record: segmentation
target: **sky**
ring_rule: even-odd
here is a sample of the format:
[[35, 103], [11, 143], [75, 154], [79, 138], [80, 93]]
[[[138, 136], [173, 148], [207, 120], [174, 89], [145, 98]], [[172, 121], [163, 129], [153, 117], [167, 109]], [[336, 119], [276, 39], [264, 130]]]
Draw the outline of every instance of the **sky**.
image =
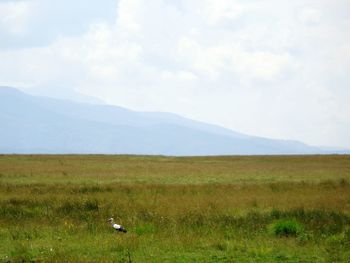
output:
[[176, 113], [189, 118], [219, 125], [244, 133], [271, 138], [300, 140], [311, 145], [350, 148], [350, 0], [164, 0], [103, 0], [95, 1], [73, 0], [0, 0], [0, 86], [12, 86], [34, 94], [112, 104], [140, 111], [163, 111]]

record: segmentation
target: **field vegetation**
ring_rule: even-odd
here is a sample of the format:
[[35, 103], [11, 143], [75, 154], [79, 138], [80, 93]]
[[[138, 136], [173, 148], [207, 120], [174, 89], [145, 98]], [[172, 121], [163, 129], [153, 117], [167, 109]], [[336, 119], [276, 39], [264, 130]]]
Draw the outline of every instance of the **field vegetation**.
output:
[[[0, 160], [0, 262], [350, 262], [350, 156], [279, 156], [209, 157], [118, 156], [102, 155], [1, 155]], [[115, 232], [106, 221], [110, 216], [129, 230], [127, 234]]]

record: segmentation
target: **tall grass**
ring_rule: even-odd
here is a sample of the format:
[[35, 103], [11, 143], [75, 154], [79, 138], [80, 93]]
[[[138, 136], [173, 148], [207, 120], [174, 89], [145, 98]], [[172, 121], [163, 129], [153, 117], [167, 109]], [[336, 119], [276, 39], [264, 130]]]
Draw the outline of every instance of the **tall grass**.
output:
[[[85, 262], [218, 262], [349, 262], [350, 210], [349, 158], [343, 156], [323, 157], [262, 157], [172, 158], [159, 157], [103, 156], [1, 156], [0, 164], [0, 261], [8, 262], [48, 261], [55, 262], [70, 261]], [[123, 235], [113, 230], [105, 220], [112, 216], [129, 231]], [[238, 174], [245, 166], [251, 173]], [[278, 168], [283, 166], [282, 172], [273, 168], [274, 164]], [[61, 174], [63, 165], [67, 175]], [[308, 179], [305, 171], [311, 171]], [[248, 174], [249, 180], [242, 180]], [[209, 185], [208, 178], [214, 182]], [[288, 171], [295, 173], [295, 178]], [[321, 167], [314, 164], [320, 162]], [[159, 171], [154, 171], [158, 165]], [[279, 178], [274, 180], [265, 178]]]

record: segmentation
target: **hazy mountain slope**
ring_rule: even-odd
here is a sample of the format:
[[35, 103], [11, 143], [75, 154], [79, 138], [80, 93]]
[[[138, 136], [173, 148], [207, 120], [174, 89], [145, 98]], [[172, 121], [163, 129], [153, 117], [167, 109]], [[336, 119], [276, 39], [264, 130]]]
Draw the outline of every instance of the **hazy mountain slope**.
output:
[[120, 107], [108, 105], [97, 105], [77, 103], [71, 101], [57, 100], [49, 98], [44, 99], [35, 97], [37, 98], [31, 98], [36, 104], [48, 109], [57, 113], [76, 118], [118, 125], [126, 125], [138, 127], [149, 126], [161, 123], [173, 125], [178, 125], [217, 134], [232, 136], [242, 138], [250, 137], [249, 136], [238, 133], [225, 128], [188, 119], [171, 113], [153, 112], [139, 112], [130, 110]]
[[249, 136], [216, 126], [186, 119], [174, 114], [167, 113], [137, 112], [114, 106], [104, 105], [93, 105], [42, 97], [31, 96], [11, 88], [0, 87], [0, 152], [5, 153], [117, 153], [140, 154], [191, 155], [258, 154], [282, 154], [311, 153], [322, 152], [317, 148], [308, 146], [300, 142], [275, 140]]

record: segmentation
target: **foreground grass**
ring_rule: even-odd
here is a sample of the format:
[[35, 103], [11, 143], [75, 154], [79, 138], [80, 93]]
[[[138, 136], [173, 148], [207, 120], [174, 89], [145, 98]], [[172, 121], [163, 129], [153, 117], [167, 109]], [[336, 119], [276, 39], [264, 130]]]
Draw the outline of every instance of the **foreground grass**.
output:
[[[350, 156], [231, 157], [176, 158], [133, 156], [0, 156], [0, 261], [7, 262], [37, 261], [139, 262], [350, 262]], [[286, 221], [298, 223], [298, 231], [293, 235], [276, 235], [271, 229], [276, 225]], [[129, 229], [127, 234], [115, 233], [105, 221], [111, 216]]]

